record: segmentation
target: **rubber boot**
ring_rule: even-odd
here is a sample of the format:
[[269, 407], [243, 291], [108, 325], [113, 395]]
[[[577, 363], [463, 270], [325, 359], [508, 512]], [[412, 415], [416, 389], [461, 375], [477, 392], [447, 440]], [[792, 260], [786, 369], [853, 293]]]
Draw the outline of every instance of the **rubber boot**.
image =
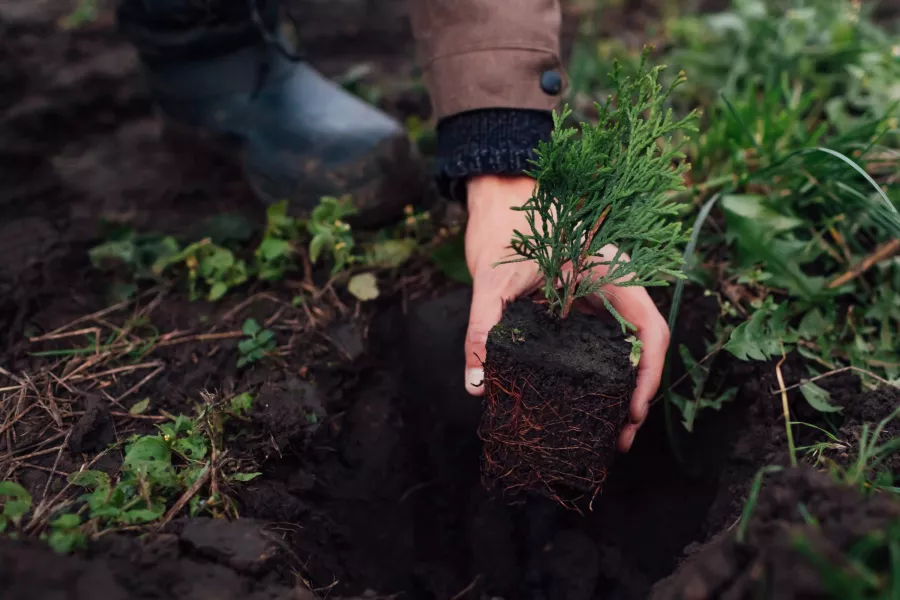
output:
[[421, 160], [412, 148], [402, 124], [323, 77], [295, 54], [280, 35], [277, 3], [268, 0], [262, 8], [256, 0], [124, 0], [119, 9], [119, 26], [135, 43], [143, 60], [152, 96], [176, 139], [201, 140], [206, 146], [238, 156], [253, 192], [266, 203], [289, 199], [292, 213], [300, 215], [315, 207], [321, 197], [351, 195], [358, 210], [357, 224], [374, 226], [401, 215], [403, 207], [422, 198], [428, 180]]

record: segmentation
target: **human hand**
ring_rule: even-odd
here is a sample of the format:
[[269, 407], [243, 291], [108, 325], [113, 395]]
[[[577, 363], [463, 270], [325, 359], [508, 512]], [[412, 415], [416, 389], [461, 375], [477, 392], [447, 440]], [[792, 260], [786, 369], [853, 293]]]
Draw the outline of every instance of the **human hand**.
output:
[[[510, 241], [514, 230], [529, 231], [525, 212], [510, 210], [516, 206], [522, 206], [531, 196], [536, 182], [527, 176], [507, 176], [481, 175], [470, 179], [467, 186], [469, 216], [465, 239], [465, 249], [468, 266], [473, 279], [473, 296], [465, 344], [466, 362], [465, 382], [467, 391], [476, 396], [483, 394], [483, 367], [488, 333], [501, 319], [504, 303], [538, 290], [543, 283], [535, 262], [524, 262], [495, 265], [511, 255]], [[626, 452], [630, 449], [635, 435], [647, 416], [651, 399], [659, 387], [669, 340], [669, 330], [666, 322], [643, 287], [618, 287], [610, 285], [603, 288], [609, 301], [622, 317], [637, 328], [636, 335], [643, 345], [636, 386], [629, 408], [629, 421], [623, 428], [618, 441], [619, 451]], [[597, 314], [606, 311], [601, 296], [593, 295], [582, 299], [580, 309]], [[598, 277], [605, 275], [606, 267], [596, 267], [590, 275]], [[601, 250], [602, 255], [615, 255], [615, 247], [608, 246]]]

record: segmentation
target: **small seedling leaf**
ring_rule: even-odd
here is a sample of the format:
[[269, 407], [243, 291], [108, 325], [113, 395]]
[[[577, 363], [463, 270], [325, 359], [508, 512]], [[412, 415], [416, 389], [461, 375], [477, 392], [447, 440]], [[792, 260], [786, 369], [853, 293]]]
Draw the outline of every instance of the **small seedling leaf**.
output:
[[624, 340], [631, 344], [630, 359], [631, 364], [636, 368], [638, 367], [641, 357], [643, 344], [636, 336], [632, 335]]
[[229, 478], [233, 481], [242, 482], [248, 482], [256, 478], [261, 475], [261, 472], [253, 472], [249, 473], [238, 473], [234, 474]]
[[348, 283], [348, 291], [359, 300], [364, 302], [378, 298], [379, 294], [377, 279], [373, 273], [362, 273], [352, 277]]
[[64, 529], [72, 529], [81, 525], [81, 518], [76, 514], [69, 513], [58, 516], [52, 523], [52, 526]]
[[808, 382], [799, 387], [802, 394], [811, 407], [820, 412], [827, 413], [840, 412], [843, 408], [830, 403], [830, 393], [819, 386], [812, 382]]
[[0, 500], [3, 504], [3, 510], [2, 515], [11, 520], [14, 524], [18, 525], [24, 515], [31, 509], [32, 503], [32, 498], [30, 494], [24, 487], [17, 483], [10, 481], [2, 481], [0, 484]]
[[129, 414], [134, 415], [142, 415], [147, 409], [150, 403], [150, 398], [148, 397], [134, 404], [129, 410]]
[[292, 244], [286, 240], [275, 238], [266, 238], [259, 245], [257, 252], [261, 259], [265, 261], [271, 261], [280, 258], [289, 256], [293, 250]]
[[244, 321], [242, 328], [243, 335], [249, 336], [253, 336], [257, 334], [261, 329], [261, 327], [257, 321], [253, 318], [249, 318]]
[[231, 401], [230, 404], [231, 411], [238, 415], [242, 415], [251, 409], [254, 398], [248, 391], [235, 396]]

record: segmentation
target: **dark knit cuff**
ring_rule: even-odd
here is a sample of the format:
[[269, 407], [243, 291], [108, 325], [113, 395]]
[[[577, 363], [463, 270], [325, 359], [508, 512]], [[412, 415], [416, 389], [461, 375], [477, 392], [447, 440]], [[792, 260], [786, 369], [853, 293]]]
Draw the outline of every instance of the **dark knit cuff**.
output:
[[485, 174], [520, 174], [531, 167], [529, 162], [534, 156], [533, 151], [539, 141], [549, 139], [553, 125], [551, 112], [517, 109], [485, 109], [458, 114], [441, 120], [437, 126], [437, 150], [435, 164], [438, 185], [443, 194], [464, 201], [465, 180], [471, 176]]

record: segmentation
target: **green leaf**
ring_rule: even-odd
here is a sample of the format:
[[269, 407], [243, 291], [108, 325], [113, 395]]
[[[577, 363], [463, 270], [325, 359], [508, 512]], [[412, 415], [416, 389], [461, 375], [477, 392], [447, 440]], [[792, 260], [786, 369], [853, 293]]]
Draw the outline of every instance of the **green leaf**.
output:
[[274, 337], [275, 335], [273, 331], [267, 329], [261, 331], [255, 336], [254, 341], [259, 348], [265, 348], [271, 346], [270, 342], [274, 342]]
[[26, 513], [31, 509], [32, 503], [32, 498], [29, 492], [19, 484], [11, 481], [0, 481], [0, 501], [3, 505], [3, 510], [2, 515], [10, 520], [17, 526]]
[[768, 230], [772, 232], [778, 232], [790, 230], [804, 225], [806, 223], [801, 219], [781, 214], [766, 203], [766, 199], [762, 196], [756, 195], [729, 194], [722, 197], [720, 201], [720, 206], [732, 215], [751, 220]]
[[126, 451], [123, 468], [139, 476], [145, 475], [153, 482], [166, 486], [174, 484], [174, 473], [172, 468], [170, 447], [163, 440], [155, 436], [142, 436], [130, 445]]
[[465, 252], [464, 239], [462, 235], [457, 235], [436, 247], [432, 252], [430, 257], [432, 261], [446, 277], [457, 282], [470, 285], [472, 284], [472, 278], [466, 261]]
[[67, 479], [68, 483], [91, 489], [104, 489], [108, 491], [110, 484], [110, 480], [109, 475], [104, 472], [92, 470], [87, 470], [70, 474]]
[[348, 283], [348, 291], [359, 300], [364, 302], [373, 300], [379, 297], [379, 292], [377, 279], [373, 273], [363, 273], [351, 277]]
[[638, 367], [641, 357], [643, 347], [643, 343], [635, 336], [628, 336], [625, 341], [631, 344], [630, 359], [631, 364], [636, 368]]
[[767, 310], [759, 309], [752, 314], [749, 320], [742, 323], [734, 330], [723, 348], [738, 358], [747, 361], [754, 360], [763, 361], [782, 354], [783, 342], [787, 341], [787, 333], [782, 323]]
[[255, 335], [261, 330], [261, 326], [259, 324], [254, 318], [249, 318], [244, 321], [242, 328], [242, 331], [244, 335], [251, 337]]
[[81, 525], [81, 519], [77, 514], [69, 513], [61, 515], [54, 520], [51, 524], [54, 527], [66, 529], [72, 529]]
[[150, 523], [162, 517], [165, 511], [165, 504], [161, 503], [156, 503], [150, 508], [142, 508], [129, 510], [122, 513], [121, 518], [124, 524], [134, 525]]
[[204, 458], [208, 452], [207, 439], [201, 435], [193, 435], [191, 436], [177, 439], [174, 445], [174, 449], [185, 457], [192, 460], [200, 460]]
[[66, 554], [71, 552], [75, 549], [85, 547], [87, 543], [87, 537], [81, 529], [81, 518], [76, 514], [63, 514], [52, 521], [50, 525], [52, 529], [47, 539], [49, 545], [56, 552], [62, 554]]
[[417, 246], [416, 240], [410, 238], [400, 239], [389, 239], [374, 243], [366, 257], [366, 264], [382, 268], [397, 268], [404, 264], [411, 257]]
[[270, 261], [278, 259], [288, 258], [291, 254], [293, 250], [293, 246], [289, 241], [275, 238], [266, 238], [261, 243], [257, 250], [257, 254], [265, 261]]
[[797, 329], [797, 332], [800, 338], [809, 340], [818, 338], [831, 329], [833, 328], [824, 318], [820, 310], [816, 309], [812, 309], [804, 315]]
[[129, 414], [134, 415], [142, 415], [147, 409], [150, 403], [150, 398], [146, 396], [146, 398], [134, 404], [129, 410]]
[[800, 391], [811, 407], [820, 412], [827, 413], [841, 412], [843, 408], [830, 403], [830, 393], [812, 382], [808, 382], [800, 386]]
[[228, 284], [221, 281], [217, 281], [212, 283], [207, 299], [211, 302], [219, 301], [228, 292], [229, 288]]
[[231, 411], [239, 415], [243, 415], [251, 409], [254, 399], [253, 395], [248, 392], [239, 394], [232, 398], [230, 404]]
[[231, 481], [244, 482], [248, 482], [256, 478], [261, 475], [261, 472], [254, 472], [250, 473], [237, 473], [230, 476]]
[[309, 258], [312, 263], [316, 263], [330, 238], [327, 234], [320, 234], [314, 235], [309, 244]]

